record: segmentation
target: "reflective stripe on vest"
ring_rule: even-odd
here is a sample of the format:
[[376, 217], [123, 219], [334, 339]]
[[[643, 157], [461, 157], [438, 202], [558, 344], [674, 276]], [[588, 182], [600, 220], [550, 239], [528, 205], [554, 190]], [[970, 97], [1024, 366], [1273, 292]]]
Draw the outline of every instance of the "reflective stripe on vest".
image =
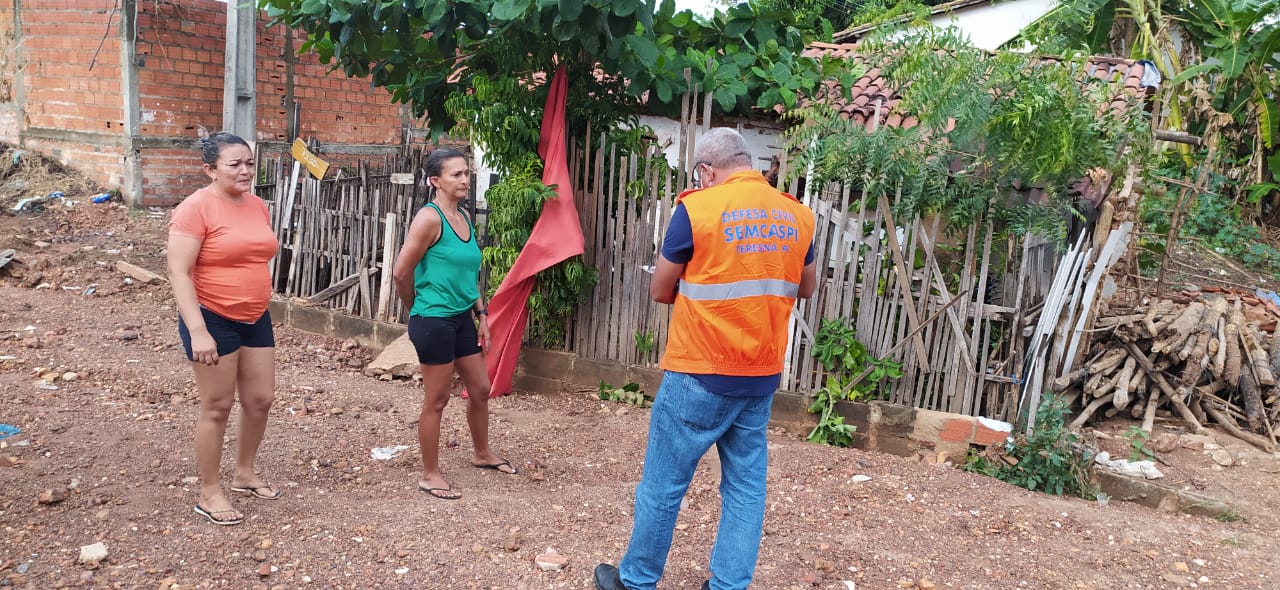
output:
[[688, 282], [682, 279], [679, 283], [679, 294], [691, 300], [703, 301], [718, 300], [728, 300], [768, 295], [795, 298], [798, 294], [799, 284], [779, 279], [765, 279], [747, 280], [730, 283], [716, 284], [697, 284]]

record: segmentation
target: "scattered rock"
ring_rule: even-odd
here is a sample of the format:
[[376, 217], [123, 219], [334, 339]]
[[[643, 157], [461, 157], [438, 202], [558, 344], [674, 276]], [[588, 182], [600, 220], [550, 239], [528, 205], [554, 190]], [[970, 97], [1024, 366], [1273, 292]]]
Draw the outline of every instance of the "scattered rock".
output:
[[1184, 562], [1179, 561], [1174, 563], [1174, 570], [1183, 573], [1190, 573], [1190, 569], [1188, 565]]
[[1172, 433], [1164, 433], [1157, 436], [1151, 443], [1151, 448], [1154, 452], [1162, 454], [1172, 452], [1178, 445], [1180, 439], [1179, 435]]
[[542, 571], [553, 572], [561, 571], [568, 562], [567, 558], [559, 554], [553, 549], [548, 549], [547, 552], [540, 554], [534, 558], [535, 563]]
[[149, 284], [153, 282], [164, 282], [165, 278], [158, 274], [122, 260], [118, 260], [115, 265], [117, 270], [129, 275], [137, 281], [145, 284]]
[[1224, 450], [1221, 449], [1211, 452], [1211, 459], [1217, 464], [1225, 467], [1230, 466], [1234, 463], [1234, 460], [1230, 453]]
[[133, 341], [139, 339], [139, 333], [135, 331], [125, 330], [116, 334], [116, 339], [123, 341]]
[[38, 503], [44, 505], [50, 505], [62, 502], [66, 499], [67, 491], [63, 488], [56, 488], [54, 489], [47, 489], [40, 493], [37, 499]]
[[79, 376], [76, 372], [67, 371], [60, 376], [63, 381], [69, 382], [77, 380]]
[[79, 563], [92, 565], [97, 564], [106, 559], [108, 555], [108, 551], [106, 546], [103, 542], [98, 542], [93, 544], [80, 547]]
[[259, 548], [265, 550], [270, 549], [273, 545], [272, 539], [264, 539], [259, 543]]
[[262, 550], [257, 550], [252, 554], [252, 559], [258, 562], [265, 562], [267, 558], [266, 553]]
[[272, 565], [265, 563], [263, 563], [257, 568], [256, 573], [261, 577], [267, 577], [272, 574], [274, 569]]
[[517, 532], [516, 532], [509, 535], [503, 544], [504, 550], [508, 552], [516, 552], [520, 550], [523, 542], [523, 535]]
[[193, 486], [199, 483], [199, 476], [188, 476], [181, 479], [180, 483], [185, 486]]
[[[421, 370], [416, 351], [406, 333], [388, 345], [365, 369], [367, 374], [386, 380], [393, 378], [411, 378], [415, 375], [419, 375]], [[383, 379], [387, 375], [391, 376]]]

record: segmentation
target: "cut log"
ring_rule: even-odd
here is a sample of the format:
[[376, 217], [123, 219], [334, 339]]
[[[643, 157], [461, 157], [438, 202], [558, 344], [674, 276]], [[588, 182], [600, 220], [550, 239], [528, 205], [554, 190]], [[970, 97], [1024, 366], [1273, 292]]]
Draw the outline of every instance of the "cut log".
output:
[[1053, 386], [1056, 391], [1063, 391], [1083, 381], [1089, 375], [1085, 367], [1080, 367], [1065, 375], [1060, 376], [1054, 379]]
[[1210, 333], [1215, 330], [1219, 321], [1229, 309], [1228, 301], [1222, 297], [1216, 297], [1212, 301], [1197, 326], [1197, 332], [1203, 334]]
[[1129, 387], [1135, 370], [1136, 361], [1132, 357], [1128, 357], [1115, 380], [1116, 383], [1112, 397], [1114, 408], [1121, 409], [1127, 407], [1131, 399]]
[[1266, 352], [1259, 344], [1260, 339], [1252, 325], [1243, 325], [1240, 329], [1241, 341], [1258, 384], [1265, 386], [1271, 386], [1276, 385], [1276, 379], [1270, 368], [1270, 362]]
[[1124, 349], [1116, 348], [1109, 351], [1100, 359], [1088, 365], [1088, 370], [1091, 375], [1107, 374], [1123, 363], [1127, 355]]
[[1185, 361], [1190, 358], [1192, 353], [1198, 346], [1202, 340], [1207, 344], [1207, 336], [1196, 333], [1189, 336], [1185, 341], [1184, 345], [1176, 353], [1176, 358], [1181, 361]]
[[1092, 401], [1069, 426], [1070, 429], [1078, 429], [1101, 407], [1110, 401], [1108, 398], [1099, 398]]
[[1248, 443], [1268, 453], [1272, 453], [1276, 452], [1276, 446], [1270, 441], [1258, 435], [1241, 430], [1232, 418], [1211, 403], [1206, 405], [1206, 412], [1225, 430], [1231, 435], [1238, 439]]
[[1224, 368], [1221, 378], [1228, 388], [1233, 390], [1238, 388], [1241, 371], [1242, 356], [1238, 334], [1239, 327], [1233, 313], [1233, 319], [1227, 323], [1224, 330], [1225, 352]]
[[1168, 398], [1163, 398], [1159, 391], [1152, 391], [1147, 400], [1143, 415], [1142, 430], [1149, 435], [1153, 432], [1154, 420], [1156, 414], [1156, 410], [1160, 402]]
[[1280, 375], [1280, 325], [1273, 331], [1272, 338], [1270, 342], [1269, 366], [1273, 375]]
[[1187, 424], [1192, 434], [1203, 434], [1204, 428], [1200, 421], [1193, 415], [1181, 397], [1175, 390], [1163, 377], [1161, 373], [1155, 371], [1151, 362], [1139, 348], [1134, 343], [1125, 343], [1124, 345], [1140, 366], [1147, 374], [1149, 379], [1168, 397], [1175, 410]]
[[1203, 302], [1195, 301], [1186, 307], [1178, 318], [1160, 332], [1157, 340], [1152, 346], [1152, 352], [1157, 353], [1180, 349], [1186, 339], [1194, 330], [1207, 308]]
[[1220, 320], [1217, 324], [1217, 351], [1213, 357], [1213, 375], [1222, 380], [1222, 374], [1226, 369], [1226, 320]]
[[1259, 392], [1258, 385], [1252, 373], [1247, 371], [1241, 375], [1239, 389], [1244, 405], [1246, 419], [1250, 431], [1257, 433], [1263, 432], [1264, 408]]
[[1101, 317], [1095, 321], [1095, 328], [1100, 328], [1113, 327], [1123, 325], [1135, 325], [1147, 318], [1147, 314], [1135, 314], [1131, 315], [1125, 315], [1105, 317]]

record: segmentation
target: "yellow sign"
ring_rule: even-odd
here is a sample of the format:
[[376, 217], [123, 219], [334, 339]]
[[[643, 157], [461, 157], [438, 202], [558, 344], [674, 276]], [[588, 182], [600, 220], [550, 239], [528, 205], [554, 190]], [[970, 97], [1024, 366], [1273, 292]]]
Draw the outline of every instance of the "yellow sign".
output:
[[293, 144], [290, 152], [294, 159], [300, 162], [318, 179], [322, 179], [327, 171], [329, 164], [309, 151], [305, 143], [299, 137]]

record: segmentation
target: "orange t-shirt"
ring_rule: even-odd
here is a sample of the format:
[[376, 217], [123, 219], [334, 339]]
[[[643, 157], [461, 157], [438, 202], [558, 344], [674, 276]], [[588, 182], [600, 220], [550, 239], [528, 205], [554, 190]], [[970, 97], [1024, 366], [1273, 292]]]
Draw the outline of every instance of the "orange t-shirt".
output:
[[198, 300], [202, 306], [223, 317], [242, 322], [256, 322], [267, 309], [272, 287], [267, 263], [278, 251], [278, 242], [270, 224], [270, 216], [265, 202], [256, 196], [247, 193], [238, 201], [234, 201], [208, 188], [202, 188], [183, 200], [175, 209], [171, 219], [170, 234], [201, 239], [202, 243], [191, 274]]

